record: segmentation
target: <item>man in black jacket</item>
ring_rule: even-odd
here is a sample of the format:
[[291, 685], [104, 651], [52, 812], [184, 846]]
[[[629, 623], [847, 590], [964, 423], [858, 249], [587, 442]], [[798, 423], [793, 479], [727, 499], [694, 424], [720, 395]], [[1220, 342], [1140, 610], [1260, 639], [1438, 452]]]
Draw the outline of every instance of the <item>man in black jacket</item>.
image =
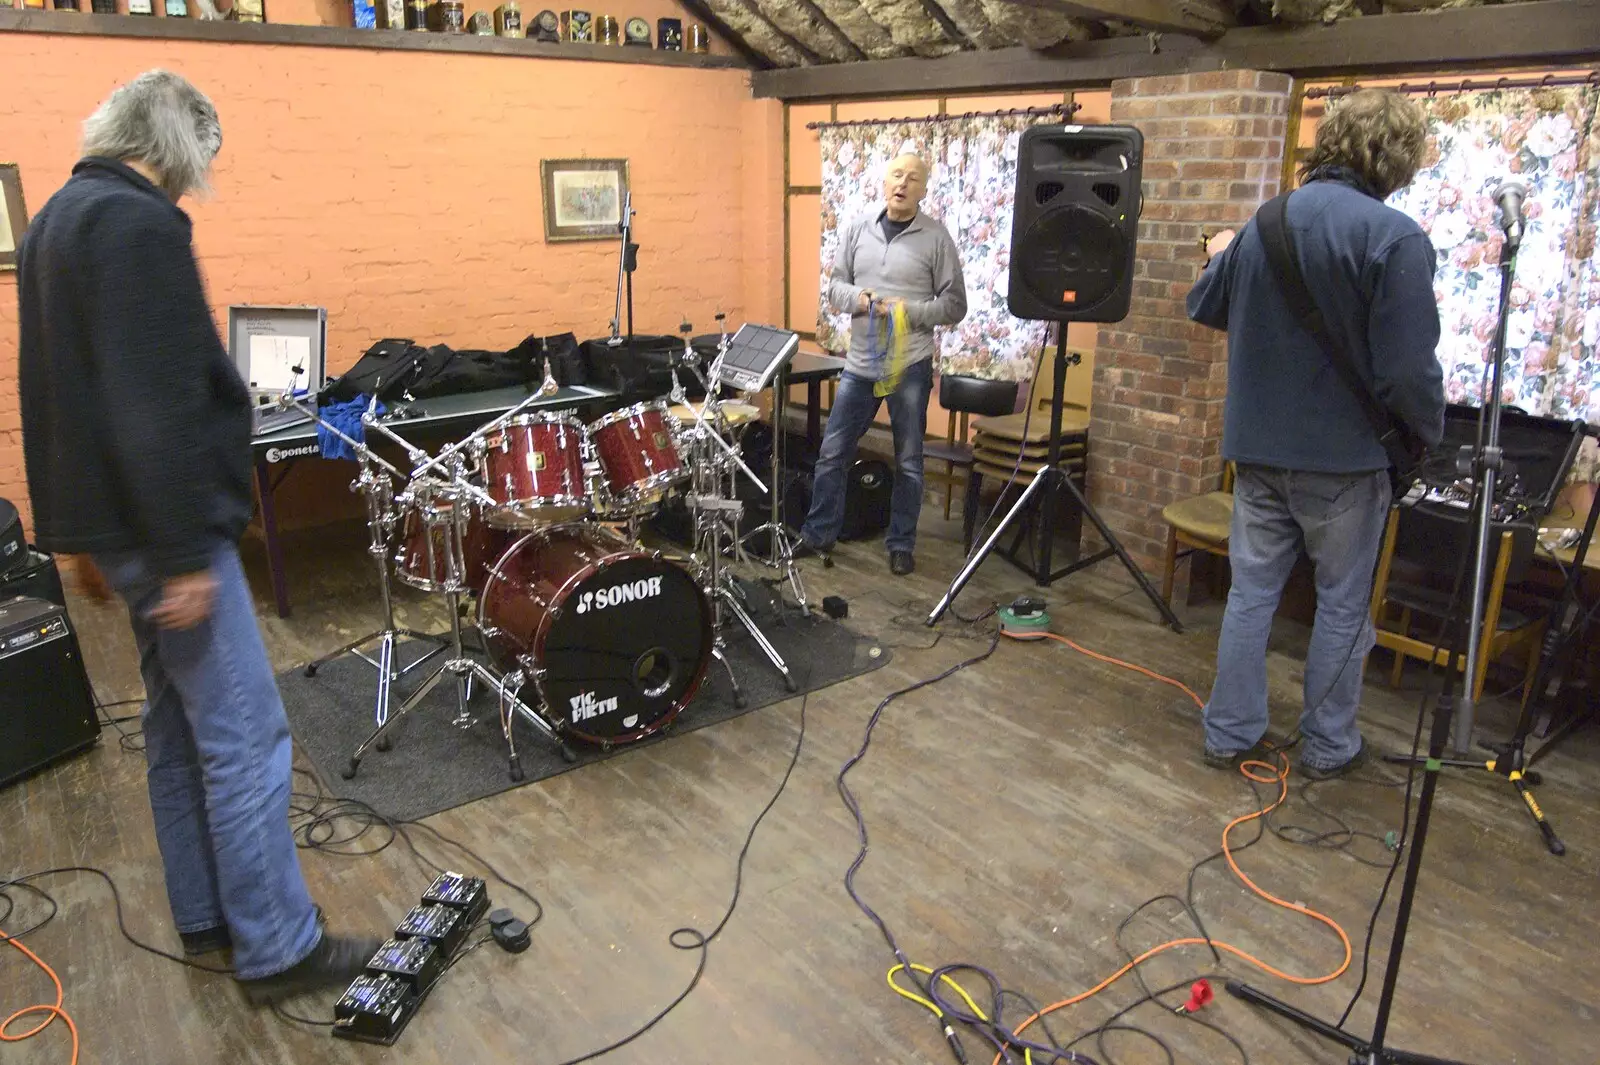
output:
[[87, 555], [127, 603], [147, 692], [143, 716], [150, 799], [173, 917], [188, 954], [232, 947], [235, 975], [253, 1002], [269, 1002], [310, 988], [345, 983], [360, 971], [380, 941], [328, 937], [304, 882], [288, 820], [292, 743], [235, 545], [251, 515], [248, 394], [216, 332], [190, 242], [191, 220], [175, 205], [183, 195], [202, 189], [222, 139], [216, 111], [208, 99], [177, 75], [154, 70], [115, 91], [85, 123], [84, 158], [32, 222], [19, 249], [20, 385], [25, 463], [38, 543], [51, 552]]

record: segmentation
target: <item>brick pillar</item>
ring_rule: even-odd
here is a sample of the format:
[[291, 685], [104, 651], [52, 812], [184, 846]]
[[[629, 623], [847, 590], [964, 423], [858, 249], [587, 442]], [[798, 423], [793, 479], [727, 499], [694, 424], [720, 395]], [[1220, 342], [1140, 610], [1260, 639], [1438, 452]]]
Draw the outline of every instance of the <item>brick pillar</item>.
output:
[[1281, 74], [1239, 70], [1114, 81], [1110, 121], [1137, 126], [1144, 133], [1143, 207], [1129, 316], [1100, 328], [1095, 364], [1089, 450], [1089, 483], [1093, 504], [1153, 580], [1161, 570], [1167, 528], [1160, 511], [1173, 500], [1217, 489], [1224, 465], [1220, 453], [1227, 353], [1224, 335], [1188, 321], [1184, 302], [1204, 263], [1200, 233], [1241, 227], [1279, 187], [1291, 82]]

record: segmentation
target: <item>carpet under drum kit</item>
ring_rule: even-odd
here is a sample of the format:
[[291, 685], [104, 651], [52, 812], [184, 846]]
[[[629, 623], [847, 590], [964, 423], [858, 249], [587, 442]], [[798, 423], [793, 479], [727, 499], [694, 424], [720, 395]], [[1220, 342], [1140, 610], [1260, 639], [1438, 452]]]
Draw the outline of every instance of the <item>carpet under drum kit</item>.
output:
[[[744, 506], [735, 493], [742, 475], [766, 493], [767, 485], [741, 458], [737, 440], [759, 411], [747, 402], [721, 398], [724, 383], [754, 392], [770, 383], [798, 343], [794, 334], [747, 324], [731, 337], [723, 330], [710, 365], [688, 340], [672, 365], [672, 391], [665, 397], [628, 406], [586, 424], [565, 413], [525, 409], [557, 387], [551, 375], [526, 401], [432, 456], [389, 430], [370, 406], [361, 424], [396, 443], [412, 467], [405, 473], [289, 395], [278, 400], [316, 418], [354, 450], [361, 470], [351, 487], [366, 498], [370, 556], [377, 571], [385, 627], [305, 667], [307, 677], [343, 654], [354, 654], [376, 669], [375, 729], [352, 754], [343, 775], [350, 780], [371, 748], [387, 749], [392, 729], [443, 681], [455, 681], [457, 712], [451, 723], [465, 730], [476, 722], [469, 706], [475, 681], [496, 695], [512, 781], [523, 779], [514, 726], [521, 718], [573, 760], [569, 739], [608, 748], [644, 739], [666, 729], [695, 697], [714, 658], [726, 669], [739, 706], [743, 697], [722, 649], [725, 625], [736, 622], [747, 631], [791, 692], [799, 687], [788, 665], [754, 620], [729, 563], [749, 560], [738, 525]], [[441, 637], [398, 628], [390, 580], [447, 600], [451, 631]], [[641, 524], [680, 495], [693, 520], [694, 538], [688, 553], [649, 548], [641, 541]], [[804, 613], [810, 609], [788, 542], [772, 558], [753, 560], [780, 570]], [[431, 663], [431, 670], [391, 713], [392, 684]], [[404, 637], [434, 645], [404, 667], [395, 658]], [[697, 378], [707, 398], [690, 404], [679, 371]], [[472, 622], [464, 625], [463, 599], [477, 602]], [[481, 656], [468, 654], [467, 632], [474, 630]]]

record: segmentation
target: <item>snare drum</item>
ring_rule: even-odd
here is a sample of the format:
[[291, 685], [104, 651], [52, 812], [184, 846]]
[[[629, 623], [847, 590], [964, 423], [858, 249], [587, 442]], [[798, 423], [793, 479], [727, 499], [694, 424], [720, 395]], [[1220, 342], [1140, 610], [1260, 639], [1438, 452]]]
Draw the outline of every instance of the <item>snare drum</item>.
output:
[[573, 520], [587, 514], [590, 505], [583, 472], [585, 429], [581, 422], [564, 415], [541, 412], [519, 416], [498, 431], [487, 436], [479, 447], [485, 490], [497, 503], [486, 515], [488, 523], [500, 528], [530, 528]]
[[407, 585], [426, 592], [457, 591], [481, 592], [489, 565], [501, 555], [513, 537], [512, 533], [490, 527], [472, 506], [455, 500], [437, 498], [424, 502], [413, 502], [403, 508], [400, 544], [394, 559], [397, 579]]
[[615, 505], [626, 507], [646, 502], [690, 475], [676, 443], [673, 421], [664, 402], [654, 401], [635, 405], [612, 413], [590, 424], [588, 432], [596, 450], [604, 480]]

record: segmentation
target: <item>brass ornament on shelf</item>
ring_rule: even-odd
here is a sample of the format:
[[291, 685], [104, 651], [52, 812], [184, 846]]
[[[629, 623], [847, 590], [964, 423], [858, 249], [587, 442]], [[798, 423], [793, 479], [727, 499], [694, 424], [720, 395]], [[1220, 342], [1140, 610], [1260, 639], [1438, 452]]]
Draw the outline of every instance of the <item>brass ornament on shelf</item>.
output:
[[524, 35], [520, 7], [515, 0], [507, 0], [494, 11], [494, 30], [498, 36], [514, 38], [519, 38]]
[[472, 14], [467, 22], [467, 29], [472, 35], [489, 36], [494, 36], [493, 20], [489, 13], [482, 11], [477, 11]]
[[620, 27], [615, 17], [608, 15], [600, 15], [595, 20], [595, 33], [594, 38], [597, 43], [605, 45], [621, 45]]
[[699, 23], [692, 23], [688, 28], [688, 51], [697, 54], [706, 54], [709, 50], [709, 36], [707, 28]]
[[594, 39], [593, 17], [589, 11], [571, 10], [561, 14], [561, 36], [564, 41], [580, 43], [592, 43]]

